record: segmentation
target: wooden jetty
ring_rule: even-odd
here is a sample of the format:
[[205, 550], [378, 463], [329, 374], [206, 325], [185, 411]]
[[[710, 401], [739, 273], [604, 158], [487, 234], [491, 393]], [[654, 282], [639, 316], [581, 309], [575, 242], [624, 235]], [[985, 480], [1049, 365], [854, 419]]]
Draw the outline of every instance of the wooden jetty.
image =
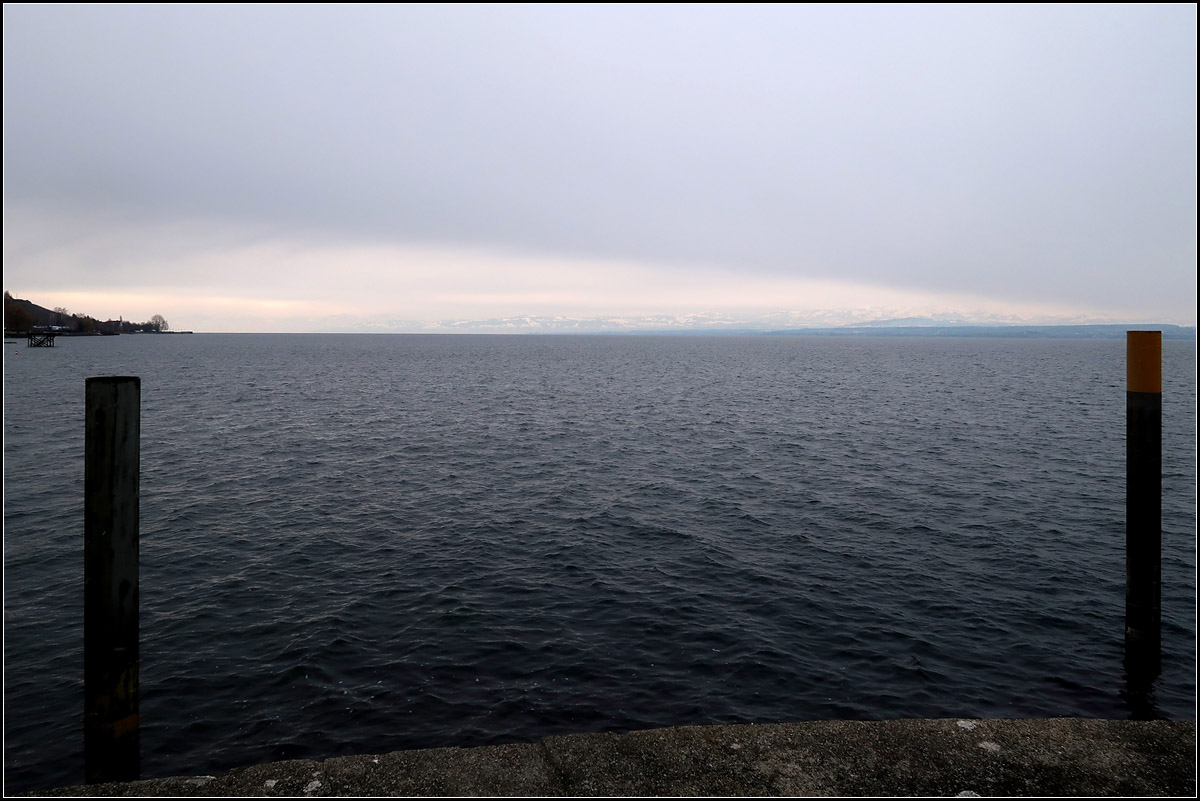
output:
[[31, 331], [28, 336], [27, 343], [27, 347], [54, 347], [55, 339], [59, 332], [37, 332]]

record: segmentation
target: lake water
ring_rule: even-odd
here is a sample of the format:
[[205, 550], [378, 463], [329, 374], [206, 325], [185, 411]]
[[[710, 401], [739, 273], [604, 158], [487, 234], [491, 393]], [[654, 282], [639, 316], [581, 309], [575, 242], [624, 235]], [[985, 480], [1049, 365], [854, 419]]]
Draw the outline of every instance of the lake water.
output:
[[[839, 718], [1129, 716], [1122, 670], [1124, 599], [1124, 341], [920, 338], [183, 335], [60, 339], [53, 350], [4, 345], [5, 789], [9, 792], [82, 782], [83, 389], [89, 375], [142, 377], [141, 537], [142, 775], [208, 774], [274, 759], [532, 740], [552, 734], [697, 724]], [[1195, 718], [1196, 397], [1194, 341], [1164, 343], [1164, 661], [1152, 700], [1163, 717]]]

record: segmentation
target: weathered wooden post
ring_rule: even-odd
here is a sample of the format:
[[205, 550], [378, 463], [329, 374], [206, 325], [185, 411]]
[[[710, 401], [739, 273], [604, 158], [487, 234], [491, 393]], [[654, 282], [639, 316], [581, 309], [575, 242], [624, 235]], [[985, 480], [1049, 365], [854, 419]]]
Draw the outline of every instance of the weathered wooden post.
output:
[[1161, 554], [1162, 440], [1161, 331], [1127, 331], [1127, 431], [1126, 566], [1127, 574], [1125, 640], [1125, 662], [1128, 673], [1143, 678], [1156, 676], [1160, 670], [1161, 650]]
[[88, 783], [138, 779], [139, 773], [139, 536], [140, 377], [94, 377], [86, 380], [85, 441], [84, 609], [84, 721], [85, 777]]

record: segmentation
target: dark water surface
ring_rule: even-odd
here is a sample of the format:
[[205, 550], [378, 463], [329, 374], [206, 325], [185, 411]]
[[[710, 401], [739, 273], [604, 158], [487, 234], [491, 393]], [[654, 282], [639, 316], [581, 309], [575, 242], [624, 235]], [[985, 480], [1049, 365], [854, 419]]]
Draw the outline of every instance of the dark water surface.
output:
[[[843, 718], [1085, 716], [1128, 718], [1122, 672], [1124, 596], [1124, 342], [1083, 340], [254, 335], [64, 338], [51, 350], [4, 346], [5, 789], [10, 792], [82, 781], [82, 571], [83, 387], [88, 375], [142, 376], [142, 775], [198, 774], [274, 759], [529, 740], [552, 734], [691, 724]], [[1195, 344], [1164, 342], [1164, 665], [1154, 701], [1164, 717], [1195, 718]]]

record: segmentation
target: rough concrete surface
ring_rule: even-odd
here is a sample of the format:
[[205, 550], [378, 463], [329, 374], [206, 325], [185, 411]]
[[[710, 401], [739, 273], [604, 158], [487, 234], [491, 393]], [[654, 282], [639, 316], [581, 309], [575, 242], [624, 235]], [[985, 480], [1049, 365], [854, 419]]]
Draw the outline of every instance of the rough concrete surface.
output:
[[334, 758], [323, 761], [293, 760], [240, 768], [219, 777], [180, 777], [59, 788], [26, 795], [54, 796], [870, 796], [1197, 796], [1195, 723], [1191, 721], [1128, 721], [1066, 718], [1029, 720], [955, 720], [829, 721], [751, 725], [721, 725], [657, 729], [620, 734], [584, 734], [550, 737], [537, 743], [467, 748], [442, 748]]

